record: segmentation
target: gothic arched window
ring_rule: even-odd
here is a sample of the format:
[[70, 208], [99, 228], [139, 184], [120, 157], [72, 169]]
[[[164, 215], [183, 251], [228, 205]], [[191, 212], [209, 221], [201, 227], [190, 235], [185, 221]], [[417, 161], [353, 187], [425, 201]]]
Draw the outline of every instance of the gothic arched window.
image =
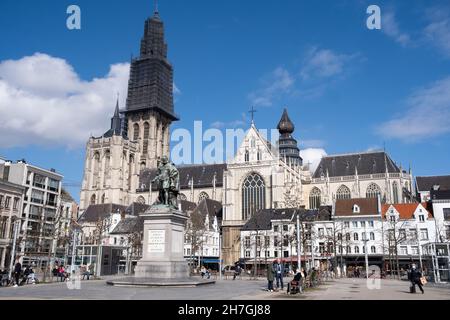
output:
[[209, 199], [210, 198], [208, 194], [205, 192], [201, 192], [199, 196], [198, 202], [199, 204], [202, 200], [206, 199]]
[[398, 186], [397, 182], [394, 181], [392, 186], [393, 190], [393, 203], [395, 204], [399, 203], [399, 201]]
[[242, 187], [242, 216], [243, 220], [247, 220], [253, 216], [258, 210], [265, 209], [265, 185], [264, 181], [261, 176], [256, 173], [251, 173], [244, 181]]
[[341, 185], [337, 191], [336, 195], [336, 199], [338, 200], [343, 199], [351, 199], [351, 192], [349, 188], [347, 186], [343, 185], [342, 186]]
[[309, 196], [310, 209], [317, 209], [320, 207], [321, 203], [321, 190], [316, 187], [312, 189]]
[[101, 203], [104, 204], [105, 204], [105, 198], [106, 198], [105, 194], [103, 194], [101, 199]]
[[96, 195], [95, 194], [91, 196], [90, 203], [91, 205], [95, 205], [96, 203]]
[[140, 128], [138, 124], [134, 124], [133, 129], [133, 140], [136, 141], [139, 139], [139, 134]]
[[148, 142], [150, 130], [150, 126], [148, 122], [145, 122], [144, 125], [144, 135], [143, 152], [145, 154], [147, 154], [148, 150]]
[[249, 162], [249, 152], [247, 149], [245, 152], [245, 157], [244, 155], [245, 159], [245, 162]]
[[377, 198], [379, 194], [381, 197], [381, 191], [380, 187], [376, 184], [375, 183], [371, 183], [368, 187], [366, 193], [366, 198]]
[[94, 187], [98, 187], [99, 180], [100, 174], [100, 153], [96, 152], [94, 156], [94, 165], [93, 176], [94, 174], [93, 185]]

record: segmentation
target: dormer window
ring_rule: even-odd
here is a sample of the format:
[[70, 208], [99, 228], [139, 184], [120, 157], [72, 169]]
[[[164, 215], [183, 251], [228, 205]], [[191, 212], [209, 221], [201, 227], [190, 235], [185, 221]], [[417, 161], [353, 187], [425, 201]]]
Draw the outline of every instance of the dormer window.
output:
[[353, 204], [353, 213], [360, 213], [360, 207], [359, 206], [355, 204], [354, 206]]
[[425, 222], [425, 216], [423, 215], [419, 215], [419, 221], [421, 222]]
[[393, 222], [397, 221], [396, 220], [395, 216], [393, 215], [390, 216], [390, 221]]

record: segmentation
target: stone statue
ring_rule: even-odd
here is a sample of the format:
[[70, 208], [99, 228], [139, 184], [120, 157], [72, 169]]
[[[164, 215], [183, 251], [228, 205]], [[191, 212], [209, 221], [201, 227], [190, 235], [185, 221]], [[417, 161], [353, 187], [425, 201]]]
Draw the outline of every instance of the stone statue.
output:
[[159, 165], [158, 168], [156, 177], [152, 181], [152, 183], [157, 183], [158, 187], [159, 193], [158, 199], [155, 205], [162, 205], [170, 207], [174, 209], [178, 209], [178, 197], [180, 185], [179, 180], [179, 173], [177, 169], [174, 164], [169, 161], [168, 157], [163, 156]]

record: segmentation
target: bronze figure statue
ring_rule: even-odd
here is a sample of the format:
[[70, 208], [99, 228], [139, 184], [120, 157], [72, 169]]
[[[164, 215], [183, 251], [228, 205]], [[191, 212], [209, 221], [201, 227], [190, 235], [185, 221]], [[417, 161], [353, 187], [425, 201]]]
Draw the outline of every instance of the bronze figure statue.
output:
[[179, 174], [178, 170], [173, 163], [169, 161], [168, 157], [163, 156], [158, 166], [157, 175], [152, 181], [152, 183], [157, 183], [158, 187], [159, 193], [158, 199], [155, 205], [162, 205], [170, 207], [177, 210], [178, 208], [178, 196], [180, 189]]

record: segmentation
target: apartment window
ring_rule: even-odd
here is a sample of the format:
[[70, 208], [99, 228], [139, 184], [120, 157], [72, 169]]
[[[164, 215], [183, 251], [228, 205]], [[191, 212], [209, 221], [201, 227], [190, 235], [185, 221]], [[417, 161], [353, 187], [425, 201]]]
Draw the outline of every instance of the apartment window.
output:
[[9, 209], [10, 207], [10, 203], [11, 197], [6, 197], [5, 202], [5, 209]]
[[370, 240], [375, 240], [375, 236], [374, 232], [371, 232], [370, 235]]
[[361, 221], [361, 227], [364, 228], [366, 227], [366, 222], [365, 221]]
[[13, 209], [16, 210], [18, 209], [18, 207], [20, 199], [18, 198], [14, 198]]
[[373, 228], [374, 226], [374, 221], [370, 221], [368, 222], [369, 226], [369, 227]]
[[33, 186], [40, 188], [45, 188], [45, 176], [38, 174], [35, 173], [34, 176], [33, 182]]
[[342, 233], [338, 233], [337, 237], [339, 242], [340, 241], [342, 240]]
[[400, 255], [407, 255], [408, 253], [407, 247], [405, 246], [401, 246], [400, 249]]
[[278, 252], [276, 249], [274, 252], [274, 257], [277, 258], [278, 256]]
[[330, 228], [325, 229], [327, 230], [327, 234], [328, 236], [332, 236], [333, 234], [333, 230], [334, 229]]
[[376, 253], [376, 247], [375, 246], [371, 246], [371, 253]]
[[365, 250], [365, 246], [363, 246], [362, 249], [362, 253], [365, 254], [366, 253]]
[[420, 222], [424, 222], [425, 220], [425, 216], [423, 215], [419, 215], [419, 220]]
[[419, 255], [419, 248], [417, 247], [411, 247], [411, 251], [412, 255]]
[[444, 208], [443, 211], [444, 218], [446, 221], [450, 221], [450, 208]]
[[349, 223], [347, 220], [345, 223], [344, 221], [344, 226], [345, 228], [349, 228]]
[[354, 228], [357, 228], [358, 226], [358, 222], [357, 221], [353, 221], [352, 224]]
[[338, 252], [340, 255], [343, 251], [343, 247], [340, 245], [338, 248]]
[[32, 190], [31, 198], [31, 202], [42, 204], [44, 203], [44, 192], [36, 190]]
[[320, 228], [318, 229], [319, 233], [319, 236], [322, 237], [324, 236], [324, 228]]
[[264, 239], [265, 247], [271, 246], [270, 245], [270, 237], [269, 236], [265, 236]]
[[287, 233], [288, 229], [288, 225], [283, 225], [283, 231], [286, 231]]
[[350, 241], [351, 240], [351, 236], [350, 233], [346, 233], [346, 241]]
[[347, 246], [346, 251], [347, 254], [351, 254], [351, 247], [349, 246]]
[[362, 232], [362, 238], [360, 238], [364, 241], [367, 240], [366, 236], [366, 232]]
[[430, 239], [428, 237], [428, 230], [426, 229], [420, 229], [420, 240], [426, 240]]
[[245, 238], [245, 246], [248, 247], [250, 246], [250, 238], [251, 237], [247, 236]]
[[359, 239], [358, 233], [354, 233], [353, 238], [355, 241], [358, 241]]
[[390, 221], [393, 222], [397, 221], [396, 220], [395, 216], [391, 215], [390, 217]]
[[319, 243], [319, 251], [321, 254], [325, 253], [325, 244], [323, 243]]
[[265, 257], [270, 257], [270, 251], [265, 251]]
[[278, 232], [278, 227], [279, 229], [278, 225], [275, 225], [274, 228], [274, 232]]
[[289, 257], [289, 251], [284, 251], [283, 257], [285, 258]]
[[289, 239], [288, 235], [285, 235], [283, 238], [283, 246], [287, 247], [288, 245], [289, 247]]
[[59, 181], [54, 179], [49, 179], [48, 186], [48, 190], [56, 192], [59, 190]]
[[404, 229], [400, 229], [399, 232], [399, 236], [400, 240], [406, 240], [406, 230]]
[[278, 236], [274, 236], [274, 246], [278, 246], [279, 244], [279, 237]]
[[355, 254], [359, 254], [360, 251], [358, 246], [356, 246], [354, 247], [355, 251]]
[[250, 251], [246, 251], [245, 253], [245, 257], [248, 258], [250, 258]]
[[0, 195], [0, 208], [2, 208], [3, 200], [4, 196], [2, 195]]

